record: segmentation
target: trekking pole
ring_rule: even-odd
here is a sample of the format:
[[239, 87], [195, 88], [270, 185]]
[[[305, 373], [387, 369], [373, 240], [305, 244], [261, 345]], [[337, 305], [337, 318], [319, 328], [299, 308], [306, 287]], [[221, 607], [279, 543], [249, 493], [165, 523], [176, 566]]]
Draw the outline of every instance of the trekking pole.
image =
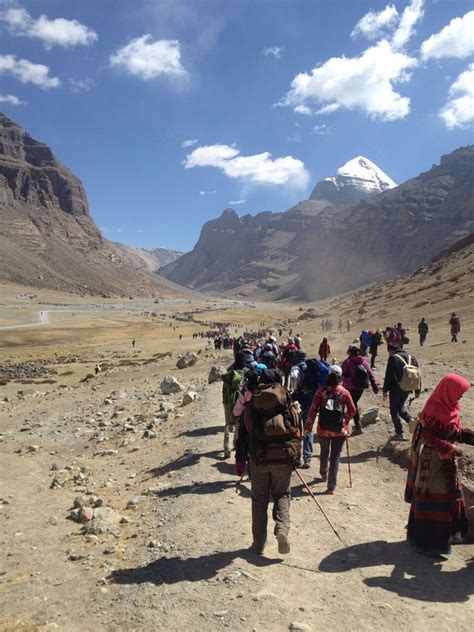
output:
[[350, 486], [352, 489], [352, 480], [351, 471], [350, 460], [349, 445], [348, 438], [346, 435], [346, 442], [347, 460], [348, 464], [349, 478]]
[[246, 473], [245, 469], [242, 475], [236, 485], [236, 493], [238, 493], [244, 477], [245, 477]]
[[337, 531], [327, 515], [315, 496], [310, 489], [308, 485], [299, 472], [297, 468], [293, 465], [293, 469], [296, 474], [317, 505], [326, 520], [337, 537], [342, 544], [343, 542]]

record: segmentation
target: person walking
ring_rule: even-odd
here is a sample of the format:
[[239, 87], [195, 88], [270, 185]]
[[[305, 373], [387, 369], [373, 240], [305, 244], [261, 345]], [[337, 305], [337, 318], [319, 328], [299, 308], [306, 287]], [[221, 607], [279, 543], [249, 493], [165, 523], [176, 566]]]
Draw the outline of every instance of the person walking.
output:
[[469, 528], [458, 468], [458, 459], [462, 454], [455, 443], [474, 445], [474, 432], [461, 426], [459, 399], [470, 387], [470, 382], [456, 374], [447, 374], [440, 381], [428, 399], [420, 415], [413, 437], [405, 493], [405, 499], [410, 505], [407, 535], [408, 541], [413, 544], [418, 552], [430, 556], [439, 556], [451, 553], [451, 544], [463, 543]]
[[367, 361], [362, 355], [360, 350], [354, 343], [348, 347], [348, 358], [343, 362], [342, 367], [343, 385], [349, 392], [356, 408], [356, 411], [353, 417], [355, 426], [354, 430], [352, 434], [357, 435], [362, 434], [358, 404], [365, 390], [371, 386], [375, 395], [379, 390], [379, 386], [372, 370]]
[[319, 351], [318, 351], [320, 358], [321, 361], [327, 362], [327, 359], [331, 352], [331, 349], [327, 338], [325, 337], [324, 337], [319, 347]]
[[280, 367], [282, 371], [283, 375], [284, 383], [285, 388], [288, 388], [291, 369], [295, 362], [295, 355], [298, 350], [296, 346], [292, 337], [288, 337], [288, 344], [281, 346], [280, 361]]
[[221, 378], [223, 383], [222, 392], [222, 399], [224, 410], [224, 458], [230, 458], [231, 454], [231, 444], [230, 433], [234, 432], [236, 423], [233, 414], [233, 409], [237, 401], [241, 391], [242, 377], [242, 372], [231, 367]]
[[401, 419], [409, 423], [414, 421], [406, 407], [406, 401], [410, 393], [414, 390], [416, 399], [419, 397], [421, 390], [421, 377], [414, 389], [406, 390], [403, 386], [402, 380], [404, 372], [404, 368], [408, 366], [418, 368], [418, 363], [416, 357], [409, 354], [398, 346], [393, 344], [388, 345], [389, 358], [387, 364], [383, 387], [383, 396], [384, 400], [389, 397], [390, 414], [394, 426], [395, 432], [394, 439], [400, 441], [406, 440], [403, 430]]
[[459, 315], [458, 316], [456, 312], [453, 312], [449, 321], [449, 323], [451, 327], [451, 342], [458, 342], [457, 335], [461, 330], [460, 318]]
[[[256, 555], [262, 555], [267, 539], [268, 507], [271, 497], [273, 502], [274, 533], [278, 543], [279, 554], [286, 554], [290, 552], [289, 534], [290, 524], [290, 484], [292, 471], [295, 463], [299, 462], [301, 449], [301, 434], [299, 426], [299, 415], [295, 404], [292, 404], [288, 391], [278, 384], [271, 384], [256, 390], [243, 412], [236, 447], [236, 474], [241, 477], [249, 460], [252, 504], [252, 526], [253, 542], [251, 549]], [[273, 407], [270, 403], [273, 395], [276, 402]]]
[[369, 331], [369, 334], [371, 334], [371, 341], [369, 349], [371, 360], [370, 365], [373, 370], [375, 367], [375, 361], [378, 354], [378, 348], [382, 343], [382, 334], [378, 328], [376, 331], [372, 330]]
[[305, 432], [312, 433], [316, 416], [319, 412], [317, 432], [321, 450], [320, 455], [320, 474], [323, 481], [327, 481], [327, 494], [334, 494], [337, 484], [337, 475], [339, 467], [340, 456], [344, 443], [347, 439], [349, 422], [356, 413], [356, 407], [348, 390], [341, 386], [342, 370], [340, 366], [334, 365], [330, 367], [330, 372], [325, 387], [320, 388], [316, 393], [310, 408], [305, 425]]
[[421, 320], [418, 325], [418, 330], [419, 336], [420, 346], [423, 346], [426, 340], [427, 335], [429, 330], [429, 326], [424, 317], [422, 317]]

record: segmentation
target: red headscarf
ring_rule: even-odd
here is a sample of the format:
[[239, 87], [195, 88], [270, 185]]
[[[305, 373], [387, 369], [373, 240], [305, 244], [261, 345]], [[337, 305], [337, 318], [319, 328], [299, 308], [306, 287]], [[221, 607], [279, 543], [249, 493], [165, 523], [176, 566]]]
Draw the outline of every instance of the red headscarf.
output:
[[471, 386], [467, 380], [456, 374], [446, 374], [438, 384], [427, 401], [420, 415], [422, 419], [426, 420], [434, 418], [446, 425], [451, 425], [460, 426], [460, 420], [459, 416], [460, 408], [459, 399]]

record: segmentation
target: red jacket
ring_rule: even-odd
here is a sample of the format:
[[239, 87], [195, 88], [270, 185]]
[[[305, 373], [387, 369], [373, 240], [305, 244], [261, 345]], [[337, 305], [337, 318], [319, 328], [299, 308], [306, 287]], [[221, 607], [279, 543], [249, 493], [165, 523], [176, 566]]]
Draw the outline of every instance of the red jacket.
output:
[[335, 437], [347, 436], [347, 426], [349, 422], [354, 416], [356, 412], [356, 408], [349, 392], [341, 384], [335, 387], [323, 387], [317, 390], [313, 399], [307, 418], [305, 426], [305, 431], [312, 432], [315, 418], [317, 414], [324, 406], [329, 394], [341, 393], [340, 402], [342, 406], [344, 418], [342, 431], [341, 433], [324, 430], [318, 424], [317, 431], [318, 436]]

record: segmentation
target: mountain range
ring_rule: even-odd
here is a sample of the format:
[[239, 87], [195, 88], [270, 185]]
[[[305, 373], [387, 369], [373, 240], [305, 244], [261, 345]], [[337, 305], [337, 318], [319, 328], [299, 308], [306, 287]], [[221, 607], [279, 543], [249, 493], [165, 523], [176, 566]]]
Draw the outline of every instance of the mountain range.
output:
[[160, 270], [160, 274], [181, 285], [213, 293], [229, 292], [242, 297], [255, 296], [277, 299], [314, 300], [349, 291], [361, 286], [411, 272], [431, 260], [440, 251], [474, 230], [474, 145], [460, 148], [445, 156], [428, 171], [398, 186], [372, 162], [360, 156], [344, 165], [334, 176], [317, 184], [309, 200], [304, 201], [282, 213], [265, 212], [241, 217], [232, 209], [226, 209], [220, 217], [206, 223], [193, 250]]
[[24, 130], [7, 116], [0, 114], [0, 280], [41, 287], [92, 294], [151, 294], [161, 289], [164, 282], [154, 275], [142, 272], [154, 272], [163, 264], [174, 260], [180, 254], [160, 249], [149, 251], [112, 243], [105, 239], [90, 216], [86, 194], [80, 180], [58, 161], [48, 146], [35, 140]]

